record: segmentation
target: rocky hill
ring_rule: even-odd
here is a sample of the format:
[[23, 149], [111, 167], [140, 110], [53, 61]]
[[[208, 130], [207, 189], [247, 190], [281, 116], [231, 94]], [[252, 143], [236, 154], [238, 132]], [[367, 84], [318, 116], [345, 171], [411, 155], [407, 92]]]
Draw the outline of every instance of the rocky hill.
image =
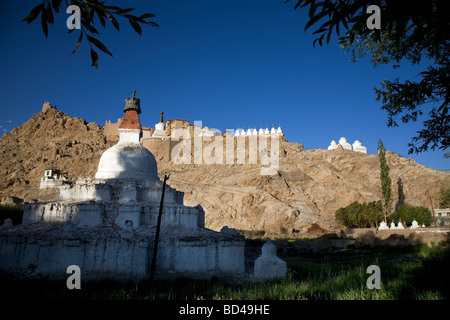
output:
[[[291, 233], [301, 235], [335, 229], [337, 225], [333, 215], [336, 210], [355, 201], [372, 201], [381, 199], [378, 154], [365, 154], [343, 149], [329, 150], [318, 149], [304, 150], [302, 144], [280, 141], [280, 162], [278, 174], [267, 176], [260, 175], [260, 165], [211, 165], [175, 164], [162, 152], [169, 140], [150, 148], [158, 162], [159, 174], [170, 173], [169, 185], [185, 193], [185, 204], [193, 206], [199, 204], [204, 208], [206, 215], [205, 223], [208, 228], [219, 230], [224, 225], [243, 230], [263, 230], [270, 234]], [[35, 115], [26, 123], [0, 138], [0, 199], [7, 201], [14, 197], [29, 201], [52, 196], [39, 191], [39, 182], [45, 169], [53, 166], [67, 173], [67, 178], [73, 181], [81, 177], [94, 176], [101, 153], [108, 148], [102, 128], [94, 123], [86, 123], [84, 119], [73, 118], [53, 108], [44, 108], [42, 112]], [[388, 151], [387, 158], [391, 173], [394, 202], [398, 199], [414, 205], [430, 206], [430, 196], [436, 201], [440, 186], [450, 179], [450, 173], [429, 168]]]
[[83, 119], [71, 117], [45, 103], [42, 111], [34, 115], [27, 122], [5, 134], [0, 139], [0, 198], [3, 202], [11, 201], [12, 196], [27, 201], [32, 201], [39, 198], [39, 184], [45, 170], [53, 167], [67, 173], [67, 178], [72, 181], [80, 177], [94, 175], [101, 155], [107, 146], [102, 127], [94, 123], [88, 123]]
[[[185, 193], [185, 202], [189, 205], [202, 204], [207, 216], [206, 222], [209, 228], [220, 229], [224, 224], [237, 229], [252, 230], [264, 230], [270, 234], [297, 234], [302, 237], [309, 233], [319, 232], [323, 229], [332, 230], [336, 228], [335, 211], [355, 201], [365, 202], [381, 200], [379, 161], [377, 154], [365, 154], [344, 149], [328, 150], [319, 149], [303, 150], [303, 145], [282, 141], [280, 147], [280, 164], [277, 176], [260, 176], [260, 165], [175, 165], [159, 158], [160, 170], [170, 173], [170, 185]], [[415, 162], [388, 151], [386, 156], [391, 175], [394, 204], [406, 203], [430, 207], [430, 195], [436, 203], [440, 187], [450, 180], [450, 173], [425, 167]], [[159, 150], [151, 150], [157, 156]]]

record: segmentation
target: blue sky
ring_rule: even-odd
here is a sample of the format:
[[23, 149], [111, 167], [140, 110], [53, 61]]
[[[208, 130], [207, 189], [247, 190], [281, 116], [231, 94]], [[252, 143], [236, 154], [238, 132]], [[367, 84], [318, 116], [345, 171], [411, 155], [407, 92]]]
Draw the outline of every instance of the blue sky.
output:
[[49, 27], [49, 37], [45, 38], [38, 19], [29, 25], [21, 21], [39, 1], [7, 1], [0, 12], [0, 65], [2, 76], [0, 82], [1, 104], [0, 133], [19, 126], [41, 110], [42, 105], [46, 100], [69, 115], [102, 125], [108, 120], [116, 121], [123, 115], [124, 99], [130, 96], [135, 88], [141, 101], [141, 121], [144, 126], [153, 126], [159, 119], [159, 111], [164, 110], [165, 120], [179, 118], [193, 122], [199, 120], [206, 126], [221, 130], [264, 126], [281, 125], [288, 141], [302, 143], [306, 149], [327, 148], [331, 141], [345, 136], [351, 144], [357, 139], [368, 148], [368, 153], [376, 153], [378, 138], [382, 139], [387, 149], [430, 167], [443, 170], [450, 169], [450, 160], [443, 158], [443, 151], [428, 152], [417, 155], [408, 155], [408, 143], [420, 128], [423, 121], [394, 128], [387, 128], [387, 113], [381, 110], [373, 88], [380, 85], [381, 79], [412, 79], [421, 70], [406, 64], [395, 70], [388, 66], [373, 68], [368, 58], [352, 64], [349, 57], [337, 45], [336, 39], [326, 46], [314, 48], [312, 31], [304, 31], [308, 12], [292, 9], [295, 2], [284, 4], [284, 0], [192, 0], [112, 1], [107, 3], [125, 7], [137, 8], [136, 14], [154, 13], [160, 28], [144, 26], [142, 36], [137, 35], [126, 20], [120, 20], [120, 33], [109, 24], [105, 30], [98, 24], [100, 39], [112, 53], [113, 58], [97, 50], [100, 57], [98, 70], [90, 66], [89, 46], [85, 38], [76, 54], [71, 54], [78, 37], [78, 31], [67, 34], [65, 10], [56, 16], [54, 27]]

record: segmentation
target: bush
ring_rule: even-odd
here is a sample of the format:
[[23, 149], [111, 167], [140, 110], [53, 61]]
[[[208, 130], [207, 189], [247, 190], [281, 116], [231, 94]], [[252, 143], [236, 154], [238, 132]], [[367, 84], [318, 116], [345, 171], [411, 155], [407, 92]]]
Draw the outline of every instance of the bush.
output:
[[389, 217], [389, 221], [392, 222], [392, 221], [396, 223], [400, 221], [407, 226], [410, 226], [415, 219], [420, 225], [424, 224], [427, 226], [431, 224], [432, 220], [432, 215], [429, 209], [425, 207], [419, 206], [414, 206], [406, 204], [400, 206], [398, 210]]
[[370, 226], [371, 227], [376, 227], [383, 218], [382, 209], [382, 205], [381, 201], [375, 201], [367, 203], [362, 203], [354, 202], [345, 208], [341, 208], [336, 211], [335, 216], [338, 222], [347, 227], [357, 227], [362, 228]]
[[10, 218], [12, 221], [13, 225], [17, 225], [22, 223], [23, 211], [21, 206], [19, 205], [11, 205], [5, 204], [7, 205], [0, 205], [0, 225], [2, 225], [6, 219]]

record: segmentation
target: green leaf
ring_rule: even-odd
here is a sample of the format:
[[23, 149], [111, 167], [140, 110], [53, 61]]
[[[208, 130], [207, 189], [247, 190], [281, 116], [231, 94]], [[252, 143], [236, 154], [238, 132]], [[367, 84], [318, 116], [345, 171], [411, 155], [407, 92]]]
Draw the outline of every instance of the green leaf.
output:
[[91, 36], [87, 35], [88, 40], [92, 43], [98, 48], [104, 52], [112, 56], [111, 52], [106, 48], [102, 42], [95, 38]]
[[57, 14], [59, 11], [59, 7], [62, 0], [52, 0], [52, 5], [53, 9]]
[[135, 21], [131, 19], [129, 19], [129, 21], [135, 31], [140, 35], [142, 35], [142, 29], [139, 24]]
[[81, 24], [89, 31], [92, 33], [96, 34], [100, 34], [99, 33], [95, 27], [90, 24], [90, 21], [88, 21], [83, 18], [81, 20]]
[[97, 70], [98, 68], [98, 55], [91, 47], [90, 53], [92, 62], [91, 66], [94, 66]]
[[47, 18], [48, 24], [49, 22], [51, 26], [53, 26], [54, 20], [54, 19], [51, 3], [49, 2], [47, 6]]
[[77, 51], [80, 45], [82, 40], [83, 32], [80, 32], [80, 35], [75, 47], [72, 53], [73, 54]]
[[106, 9], [117, 10], [115, 11], [120, 10], [121, 10], [121, 8], [116, 6], [105, 6]]
[[45, 8], [43, 5], [42, 9], [41, 18], [41, 23], [42, 29], [44, 33], [46, 38], [47, 38], [48, 34], [47, 15], [47, 13]]
[[41, 12], [44, 5], [44, 4], [41, 3], [32, 9], [27, 17], [21, 20], [27, 22], [28, 24], [32, 22], [32, 21], [36, 19], [39, 13], [40, 12]]
[[328, 11], [323, 11], [319, 13], [311, 18], [305, 26], [304, 30], [305, 29], [306, 30], [310, 27], [315, 23], [324, 17], [328, 14]]
[[156, 17], [157, 16], [151, 13], [147, 13], [140, 16], [141, 19], [152, 18]]
[[136, 9], [132, 8], [128, 8], [126, 9], [121, 9], [116, 11], [115, 13], [120, 15], [125, 14], [134, 10]]
[[94, 7], [94, 10], [97, 14], [102, 26], [105, 27], [106, 25], [105, 21], [106, 13], [107, 12], [102, 5], [99, 5]]
[[115, 18], [111, 13], [107, 12], [107, 15], [109, 19], [117, 30], [118, 32], [119, 30], [119, 24]]

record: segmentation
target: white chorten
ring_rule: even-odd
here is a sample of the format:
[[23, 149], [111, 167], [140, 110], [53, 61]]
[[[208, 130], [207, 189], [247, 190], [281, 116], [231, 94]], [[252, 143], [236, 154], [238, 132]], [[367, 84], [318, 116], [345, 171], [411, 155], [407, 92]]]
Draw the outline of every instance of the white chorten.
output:
[[283, 132], [280, 125], [279, 125], [277, 130], [277, 134], [282, 135], [283, 135]]
[[417, 221], [414, 219], [410, 228], [413, 229], [419, 228], [420, 227]]
[[262, 126], [261, 126], [258, 133], [259, 135], [263, 135], [264, 134], [264, 130], [262, 128]]
[[335, 140], [332, 140], [330, 146], [329, 145], [328, 150], [333, 150], [338, 148], [337, 144], [336, 144]]
[[157, 163], [152, 153], [141, 145], [140, 140], [142, 132], [138, 114], [140, 113], [140, 99], [135, 98], [135, 92], [132, 98], [126, 99], [126, 106], [124, 110], [125, 114], [119, 127], [120, 138], [118, 143], [104, 152], [100, 159], [97, 172], [95, 176], [96, 179], [136, 179], [157, 180]]
[[341, 137], [339, 141], [339, 143], [342, 147], [343, 149], [352, 150], [352, 146], [348, 143], [346, 138], [345, 137]]
[[379, 230], [388, 230], [389, 228], [386, 222], [382, 221], [379, 226], [378, 229]]
[[285, 276], [287, 272], [287, 267], [286, 262], [281, 259], [277, 257], [277, 248], [272, 242], [268, 242], [262, 246], [261, 256], [255, 260], [254, 267], [254, 274], [257, 279], [270, 279], [281, 278]]
[[362, 145], [360, 141], [357, 140], [353, 143], [352, 148], [353, 146], [353, 151], [359, 152], [367, 154], [367, 148], [363, 146]]
[[161, 111], [160, 114], [160, 118], [159, 123], [155, 124], [155, 130], [152, 136], [154, 138], [166, 139], [165, 138], [165, 125], [163, 121], [163, 111]]

